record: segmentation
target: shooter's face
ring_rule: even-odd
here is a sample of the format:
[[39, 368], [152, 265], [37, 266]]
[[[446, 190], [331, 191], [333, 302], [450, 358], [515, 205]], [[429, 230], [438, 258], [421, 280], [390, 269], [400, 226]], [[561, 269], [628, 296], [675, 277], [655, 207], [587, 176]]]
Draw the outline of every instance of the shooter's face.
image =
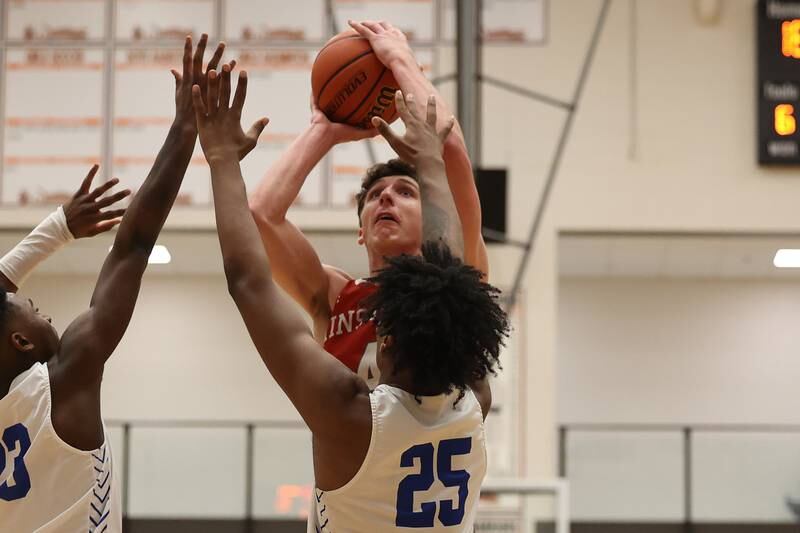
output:
[[419, 185], [412, 178], [398, 175], [381, 178], [367, 191], [361, 216], [361, 228], [359, 232], [359, 242], [383, 256], [393, 256], [405, 253], [413, 254], [419, 253], [422, 237], [422, 214]]

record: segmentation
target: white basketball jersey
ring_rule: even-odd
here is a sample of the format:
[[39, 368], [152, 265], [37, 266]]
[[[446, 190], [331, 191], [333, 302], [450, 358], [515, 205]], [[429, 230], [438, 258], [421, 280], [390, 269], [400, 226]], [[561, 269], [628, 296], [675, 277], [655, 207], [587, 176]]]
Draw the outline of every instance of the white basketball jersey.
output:
[[481, 488], [487, 465], [482, 410], [472, 390], [467, 390], [463, 398], [455, 404], [459, 393], [419, 398], [421, 403], [412, 395], [400, 389], [383, 384], [370, 393], [373, 421], [370, 446], [361, 468], [351, 481], [341, 488], [330, 491], [314, 490], [316, 513], [316, 531], [322, 533], [369, 533], [412, 529], [421, 532], [472, 532]]
[[0, 533], [71, 533], [75, 532], [122, 533], [122, 510], [115, 482], [114, 466], [108, 437], [99, 449], [92, 451], [80, 451], [63, 442], [56, 433], [51, 423], [51, 399], [49, 375], [46, 364], [37, 364], [13, 380], [9, 393], [0, 400]]

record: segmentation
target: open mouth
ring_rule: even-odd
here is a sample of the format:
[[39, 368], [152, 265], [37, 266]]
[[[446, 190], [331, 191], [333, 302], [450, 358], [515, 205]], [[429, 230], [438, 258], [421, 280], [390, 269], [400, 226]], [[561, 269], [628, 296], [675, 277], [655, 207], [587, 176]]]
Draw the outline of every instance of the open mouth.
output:
[[380, 213], [376, 218], [376, 223], [386, 221], [394, 222], [395, 223], [399, 223], [398, 219], [394, 216], [389, 213]]

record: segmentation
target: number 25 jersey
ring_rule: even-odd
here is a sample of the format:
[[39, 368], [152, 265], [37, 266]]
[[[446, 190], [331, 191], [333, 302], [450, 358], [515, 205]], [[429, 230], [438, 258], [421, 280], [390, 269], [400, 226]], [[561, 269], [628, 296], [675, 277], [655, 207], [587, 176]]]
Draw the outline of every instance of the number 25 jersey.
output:
[[482, 410], [474, 393], [469, 389], [457, 403], [459, 392], [439, 396], [417, 397], [398, 388], [381, 384], [370, 395], [373, 422], [369, 448], [361, 467], [352, 480], [339, 489], [328, 491], [314, 490], [316, 509], [316, 530], [321, 533], [368, 533], [394, 531], [444, 532], [473, 532], [481, 485], [485, 476], [487, 465]]

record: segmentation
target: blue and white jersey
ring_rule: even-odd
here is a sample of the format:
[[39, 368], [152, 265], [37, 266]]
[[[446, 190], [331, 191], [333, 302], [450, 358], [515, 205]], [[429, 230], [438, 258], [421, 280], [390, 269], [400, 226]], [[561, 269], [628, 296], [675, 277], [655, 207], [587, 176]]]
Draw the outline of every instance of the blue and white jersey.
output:
[[122, 533], [122, 512], [108, 437], [99, 449], [91, 451], [78, 450], [62, 441], [54, 430], [51, 419], [51, 397], [49, 375], [46, 364], [37, 364], [13, 380], [9, 393], [0, 400], [0, 533], [70, 533], [77, 532], [104, 533]]
[[481, 485], [486, 474], [487, 462], [482, 410], [476, 397], [470, 389], [457, 404], [458, 391], [448, 395], [416, 398], [403, 390], [383, 384], [370, 393], [373, 420], [370, 446], [360, 469], [350, 482], [338, 489], [329, 491], [314, 490], [316, 516], [309, 519], [319, 533], [369, 533], [390, 531], [449, 532], [473, 532]]

